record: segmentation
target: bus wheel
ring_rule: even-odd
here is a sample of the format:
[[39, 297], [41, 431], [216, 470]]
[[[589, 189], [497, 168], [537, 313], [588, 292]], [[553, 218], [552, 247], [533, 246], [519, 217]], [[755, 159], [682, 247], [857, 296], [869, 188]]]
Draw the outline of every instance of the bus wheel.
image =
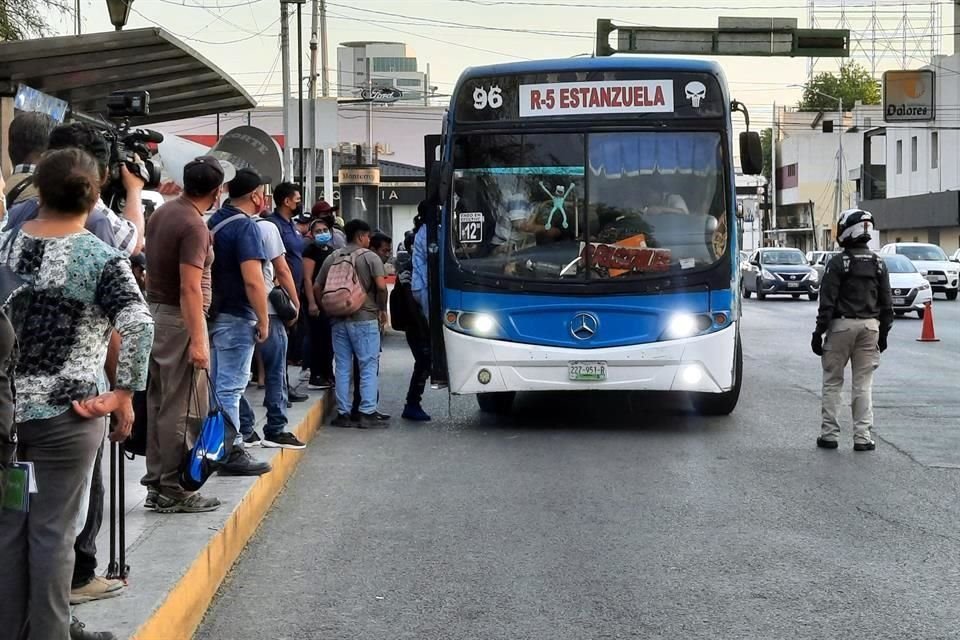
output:
[[477, 401], [481, 412], [502, 415], [510, 414], [516, 392], [493, 392], [491, 393], [481, 393], [477, 394]]
[[738, 402], [742, 384], [743, 362], [742, 349], [738, 338], [735, 351], [734, 385], [730, 391], [717, 394], [711, 393], [697, 393], [691, 394], [691, 401], [695, 410], [703, 416], [719, 416], [728, 415], [733, 412]]

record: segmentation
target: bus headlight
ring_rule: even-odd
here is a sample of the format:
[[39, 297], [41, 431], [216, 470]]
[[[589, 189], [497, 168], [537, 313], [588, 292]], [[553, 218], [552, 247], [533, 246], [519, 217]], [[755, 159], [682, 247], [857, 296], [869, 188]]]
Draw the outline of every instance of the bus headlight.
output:
[[459, 324], [464, 330], [481, 335], [487, 335], [492, 334], [496, 326], [496, 321], [492, 315], [484, 313], [462, 313], [459, 317]]
[[679, 339], [691, 337], [695, 335], [701, 331], [700, 324], [697, 316], [687, 313], [676, 313], [669, 320], [665, 334], [666, 339]]

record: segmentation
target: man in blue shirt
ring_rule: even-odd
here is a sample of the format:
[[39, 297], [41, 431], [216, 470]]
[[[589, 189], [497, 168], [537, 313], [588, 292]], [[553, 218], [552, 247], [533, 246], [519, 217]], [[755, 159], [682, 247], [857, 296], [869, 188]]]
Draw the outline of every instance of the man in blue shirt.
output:
[[230, 475], [261, 475], [271, 470], [269, 463], [254, 460], [245, 450], [240, 432], [240, 400], [247, 385], [256, 343], [263, 343], [269, 337], [269, 321], [266, 288], [261, 265], [266, 258], [261, 235], [255, 219], [265, 205], [261, 178], [252, 171], [239, 173], [228, 184], [230, 200], [207, 221], [214, 238], [214, 261], [212, 267], [213, 300], [210, 313], [211, 372], [215, 400], [221, 404], [231, 423], [228, 427], [228, 458], [220, 467], [220, 473]]
[[[285, 252], [285, 258], [294, 281], [298, 287], [298, 297], [304, 299], [303, 286], [303, 250], [306, 242], [297, 227], [297, 219], [303, 212], [302, 198], [299, 185], [289, 182], [281, 182], [274, 187], [273, 198], [276, 206], [275, 211], [266, 218], [279, 229]], [[290, 338], [288, 344], [288, 359], [293, 362], [301, 362], [305, 370], [309, 368], [309, 363], [303, 361], [308, 350], [303, 347], [307, 333], [306, 318], [302, 313], [296, 324], [290, 327]], [[296, 388], [288, 385], [288, 399], [292, 402], [301, 402], [307, 400], [308, 396], [297, 391]]]
[[426, 201], [422, 201], [418, 206], [418, 215], [415, 224], [416, 229], [413, 248], [411, 290], [413, 296], [426, 318], [429, 318], [428, 273], [427, 246], [427, 223], [431, 205]]

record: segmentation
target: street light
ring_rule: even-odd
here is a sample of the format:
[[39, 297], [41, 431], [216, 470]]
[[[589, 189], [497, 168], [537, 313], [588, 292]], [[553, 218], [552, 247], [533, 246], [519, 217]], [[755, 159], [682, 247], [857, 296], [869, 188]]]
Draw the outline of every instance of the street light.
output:
[[115, 27], [115, 31], [120, 31], [127, 23], [130, 13], [133, 0], [106, 0], [108, 10], [111, 22]]

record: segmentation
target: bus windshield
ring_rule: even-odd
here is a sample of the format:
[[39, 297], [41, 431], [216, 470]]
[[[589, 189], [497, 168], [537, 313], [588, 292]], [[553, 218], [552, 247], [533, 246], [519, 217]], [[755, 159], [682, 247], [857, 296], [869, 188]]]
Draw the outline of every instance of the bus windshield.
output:
[[728, 246], [727, 210], [723, 188], [723, 158], [721, 136], [716, 132], [618, 132], [614, 133], [580, 133], [465, 135], [456, 140], [454, 193], [449, 227], [452, 251], [462, 270], [470, 273], [535, 280], [572, 280], [651, 277], [699, 269], [713, 264], [725, 256]]

